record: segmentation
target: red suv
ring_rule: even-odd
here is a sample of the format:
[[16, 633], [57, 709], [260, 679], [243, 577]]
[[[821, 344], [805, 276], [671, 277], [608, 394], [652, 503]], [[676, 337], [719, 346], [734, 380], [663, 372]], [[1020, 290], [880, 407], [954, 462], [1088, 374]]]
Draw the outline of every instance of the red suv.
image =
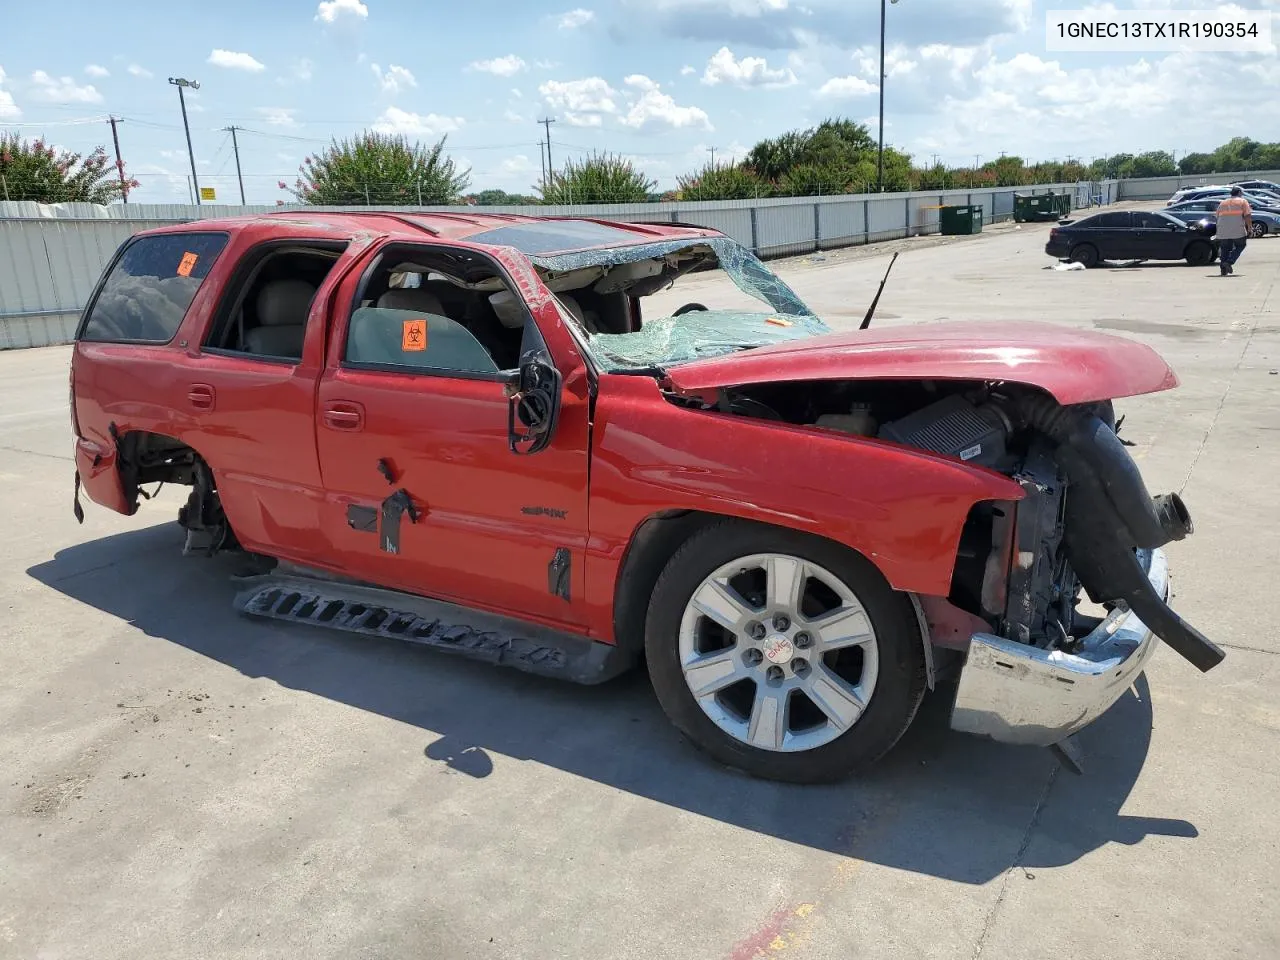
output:
[[[1151, 497], [1117, 437], [1111, 399], [1172, 388], [1177, 378], [1151, 349], [1129, 340], [1039, 324], [944, 324], [832, 333], [757, 257], [719, 233], [695, 227], [488, 215], [291, 212], [165, 227], [132, 237], [108, 266], [81, 320], [71, 370], [78, 495], [131, 515], [146, 484], [190, 485], [180, 517], [190, 553], [235, 549], [277, 561], [273, 569], [244, 581], [236, 604], [247, 614], [407, 640], [566, 679], [597, 683], [645, 658], [660, 703], [675, 723], [715, 758], [763, 776], [802, 782], [838, 778], [881, 757], [906, 729], [928, 689], [954, 694], [953, 727], [1017, 743], [1058, 744], [1106, 710], [1142, 669], [1159, 636], [1203, 670], [1223, 653], [1167, 607], [1167, 568], [1160, 546], [1192, 530], [1177, 495]], [[1077, 608], [1083, 591], [1106, 607], [1099, 617]]]

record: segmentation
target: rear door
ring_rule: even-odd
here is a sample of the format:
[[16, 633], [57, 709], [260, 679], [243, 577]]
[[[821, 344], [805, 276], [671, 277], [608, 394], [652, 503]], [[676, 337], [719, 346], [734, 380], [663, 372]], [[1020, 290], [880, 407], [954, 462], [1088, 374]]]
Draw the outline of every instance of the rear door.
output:
[[1090, 219], [1086, 227], [1081, 232], [1080, 241], [1094, 244], [1103, 259], [1121, 259], [1136, 256], [1132, 251], [1134, 246], [1130, 230], [1131, 222], [1131, 214], [1127, 211], [1102, 213]]
[[579, 356], [551, 356], [564, 377], [561, 412], [549, 447], [528, 457], [511, 452], [508, 441], [507, 364], [528, 351], [547, 350], [534, 318], [520, 300], [524, 328], [513, 326], [510, 311], [500, 331], [484, 324], [497, 318], [486, 309], [489, 294], [440, 285], [441, 297], [416, 284], [407, 289], [387, 287], [409, 275], [437, 286], [434, 274], [413, 269], [415, 262], [442, 257], [485, 258], [491, 272], [505, 277], [506, 292], [543, 289], [528, 262], [514, 256], [500, 264], [474, 250], [443, 245], [395, 243], [382, 249], [374, 264], [340, 290], [327, 365], [318, 389], [318, 447], [325, 494], [323, 525], [334, 555], [351, 574], [381, 585], [558, 626], [580, 624], [587, 525], [588, 401], [585, 369]]
[[[313, 563], [328, 551], [320, 529], [321, 484], [315, 437], [315, 390], [324, 362], [326, 312], [340, 278], [365, 251], [366, 244], [298, 239], [260, 244], [242, 252], [211, 319], [184, 364], [181, 403], [192, 424], [188, 441], [212, 466], [223, 506], [239, 539], [246, 547], [274, 556]], [[266, 325], [267, 316], [253, 317], [255, 301], [273, 300], [270, 331], [278, 341], [271, 350], [260, 348], [251, 330], [240, 340], [224, 341], [222, 330], [243, 324], [243, 313]], [[317, 269], [268, 272], [283, 259], [299, 266], [309, 250], [321, 260]], [[284, 298], [271, 296], [277, 290], [287, 292]]]

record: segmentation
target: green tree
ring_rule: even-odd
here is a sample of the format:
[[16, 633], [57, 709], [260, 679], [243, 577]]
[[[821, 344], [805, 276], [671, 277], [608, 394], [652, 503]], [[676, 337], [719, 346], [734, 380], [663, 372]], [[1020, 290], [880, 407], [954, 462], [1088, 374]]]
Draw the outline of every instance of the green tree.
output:
[[454, 161], [444, 154], [445, 136], [428, 148], [403, 136], [366, 131], [348, 140], [334, 141], [322, 153], [305, 158], [292, 193], [303, 203], [321, 205], [402, 205], [455, 203], [470, 181], [470, 171], [459, 171]]
[[849, 192], [850, 180], [847, 168], [837, 164], [802, 163], [788, 170], [779, 180], [777, 190], [780, 195], [797, 197], [833, 195]]
[[1185, 175], [1203, 174], [1214, 172], [1214, 158], [1212, 154], [1199, 152], [1201, 153], [1189, 153], [1183, 156], [1178, 162], [1179, 171]]
[[647, 178], [631, 161], [621, 156], [607, 153], [593, 153], [580, 161], [569, 160], [562, 170], [552, 173], [545, 188], [539, 188], [542, 204], [615, 203], [646, 203], [657, 182]]
[[700, 171], [678, 178], [678, 191], [681, 199], [689, 201], [746, 199], [770, 196], [772, 187], [760, 179], [753, 170], [742, 165], [724, 165], [714, 166], [709, 164]]
[[1178, 171], [1171, 154], [1165, 151], [1148, 151], [1134, 157], [1127, 176], [1134, 177], [1153, 177], [1175, 175]]
[[803, 161], [803, 152], [807, 144], [809, 136], [809, 131], [791, 131], [774, 138], [767, 138], [759, 142], [749, 151], [744, 164], [764, 180], [775, 182], [794, 166]]
[[[0, 134], [0, 199], [15, 200], [32, 200], [43, 203], [80, 202], [107, 204], [123, 193], [118, 171], [108, 160], [104, 147], [99, 146], [87, 156], [47, 145], [43, 140], [26, 141], [13, 134]], [[126, 174], [126, 186], [131, 189], [139, 185], [137, 181], [128, 179]]]
[[464, 202], [482, 206], [507, 206], [530, 205], [538, 202], [536, 197], [518, 194], [514, 194], [498, 189], [488, 189], [463, 198]]

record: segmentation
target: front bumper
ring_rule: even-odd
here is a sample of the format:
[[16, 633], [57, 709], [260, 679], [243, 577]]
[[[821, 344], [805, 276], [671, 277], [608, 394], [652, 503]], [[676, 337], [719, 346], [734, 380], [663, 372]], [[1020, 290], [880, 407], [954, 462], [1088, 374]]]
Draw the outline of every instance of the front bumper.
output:
[[[1046, 746], [1064, 740], [1101, 716], [1135, 681], [1158, 644], [1158, 638], [1133, 611], [1120, 604], [1081, 642], [1075, 653], [1049, 651], [1016, 643], [987, 633], [973, 635], [951, 718], [951, 728], [1009, 743]], [[1159, 550], [1139, 551], [1138, 558], [1159, 598], [1167, 600], [1169, 574], [1165, 554]]]

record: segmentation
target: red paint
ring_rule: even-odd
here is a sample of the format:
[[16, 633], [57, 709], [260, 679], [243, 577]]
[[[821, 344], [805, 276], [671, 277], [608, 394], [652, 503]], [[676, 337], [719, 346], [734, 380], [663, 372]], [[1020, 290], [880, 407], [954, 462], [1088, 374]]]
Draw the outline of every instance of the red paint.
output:
[[735, 944], [729, 955], [729, 960], [752, 960], [764, 953], [783, 931], [794, 913], [793, 909], [781, 908], [773, 913], [763, 924], [747, 937]]
[[[314, 213], [216, 221], [231, 237], [171, 342], [163, 346], [77, 342], [72, 361], [77, 466], [91, 500], [124, 513], [133, 512], [121, 489], [111, 432], [152, 431], [193, 447], [213, 469], [224, 507], [241, 542], [249, 549], [409, 591], [449, 599], [610, 640], [621, 561], [638, 526], [660, 512], [691, 510], [754, 520], [822, 535], [863, 552], [896, 588], [932, 596], [947, 594], [962, 523], [976, 501], [1020, 499], [1022, 490], [1002, 475], [942, 457], [854, 436], [694, 410], [667, 402], [653, 378], [601, 375], [593, 407], [586, 364], [553, 298], [526, 257], [511, 248], [474, 246], [467, 236], [526, 218], [467, 213], [420, 215]], [[501, 377], [469, 379], [344, 368], [340, 362], [348, 318], [365, 267], [390, 242], [479, 248], [501, 264], [526, 302], [563, 380], [562, 413], [551, 444], [536, 456], [518, 457], [509, 451]], [[1018, 380], [1044, 387], [1066, 403], [1172, 387], [1174, 374], [1147, 348], [1128, 340], [1029, 324], [928, 326], [837, 335], [676, 367], [670, 379], [683, 390], [788, 378], [890, 377]], [[301, 360], [296, 366], [201, 348], [230, 274], [248, 251], [262, 242], [287, 239], [349, 242], [312, 303]], [[421, 515], [418, 523], [402, 520], [400, 554], [381, 552], [375, 535], [350, 529], [345, 511], [351, 503], [374, 507], [398, 488], [406, 489]], [[570, 551], [570, 601], [550, 594], [547, 566], [557, 548]], [[712, 231], [649, 224], [629, 227], [638, 240], [715, 235]], [[211, 225], [173, 225], [152, 233], [179, 233]], [[390, 462], [394, 484], [378, 473], [379, 459]]]
[[692, 391], [752, 383], [839, 379], [876, 379], [1008, 381], [1042, 388], [1064, 405], [1152, 393], [1178, 386], [1177, 376], [1156, 352], [1143, 343], [1105, 334], [1029, 321], [1025, 322], [932, 323], [840, 333], [759, 348], [747, 352], [685, 364], [669, 370], [671, 383], [678, 389]]

